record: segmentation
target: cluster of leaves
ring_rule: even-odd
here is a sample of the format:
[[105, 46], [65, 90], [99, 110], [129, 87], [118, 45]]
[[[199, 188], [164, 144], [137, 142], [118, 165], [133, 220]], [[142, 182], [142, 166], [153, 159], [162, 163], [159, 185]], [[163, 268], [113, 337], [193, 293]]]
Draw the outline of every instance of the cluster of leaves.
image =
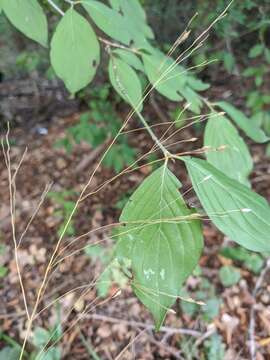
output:
[[[155, 89], [162, 95], [172, 101], [189, 103], [189, 110], [196, 114], [200, 114], [205, 102], [212, 113], [205, 132], [206, 160], [168, 154], [156, 140], [166, 158], [165, 164], [153, 172], [132, 195], [122, 212], [116, 252], [118, 261], [122, 264], [128, 259], [132, 274], [132, 284], [135, 294], [153, 314], [157, 330], [161, 326], [168, 310], [176, 301], [183, 283], [198, 263], [203, 245], [201, 219], [209, 218], [223, 234], [251, 251], [270, 252], [270, 207], [267, 201], [249, 188], [248, 176], [252, 169], [252, 160], [248, 150], [234, 123], [256, 142], [262, 143], [269, 140], [266, 134], [240, 111], [231, 105], [223, 102], [210, 104], [199, 93], [210, 87], [178, 64], [181, 57], [176, 61], [153, 46], [153, 32], [147, 24], [144, 11], [137, 0], [109, 0], [110, 6], [100, 1], [92, 0], [85, 0], [81, 2], [71, 2], [71, 6], [62, 14], [62, 10], [57, 11], [63, 15], [54, 32], [50, 45], [50, 56], [52, 65], [56, 73], [63, 81], [72, 94], [89, 84], [94, 77], [100, 61], [100, 42], [105, 43], [109, 58], [108, 71], [111, 84], [118, 93], [132, 108], [155, 139], [141, 114], [144, 100], [141, 78], [146, 77], [151, 85], [150, 90]], [[48, 34], [46, 17], [37, 1], [31, 0], [2, 0], [1, 4], [5, 14], [14, 25], [25, 34], [43, 45], [47, 45]], [[203, 210], [195, 211], [187, 206], [180, 192], [181, 183], [168, 168], [169, 157], [183, 161]], [[85, 11], [98, 28], [110, 38], [110, 40], [97, 37], [93, 28], [81, 12]], [[216, 110], [217, 108], [225, 111], [231, 120]]]
[[[111, 8], [99, 1], [91, 0], [86, 0], [76, 5], [76, 7], [83, 7], [94, 22], [106, 35], [122, 44], [122, 47], [112, 50], [108, 50], [110, 57], [108, 68], [110, 81], [120, 96], [138, 110], [142, 110], [142, 86], [137, 73], [146, 75], [150, 82], [161, 94], [174, 101], [180, 101], [184, 99], [191, 104], [191, 110], [199, 114], [202, 103], [196, 91], [205, 90], [208, 86], [187, 73], [185, 69], [178, 65], [170, 58], [154, 47], [150, 42], [154, 37], [152, 30], [147, 24], [145, 14], [138, 1], [128, 2], [124, 0], [110, 0]], [[65, 13], [57, 25], [51, 41], [51, 49], [50, 53], [51, 63], [56, 73], [64, 82], [71, 93], [75, 93], [86, 86], [94, 77], [100, 61], [100, 45], [97, 37], [90, 23], [72, 5]], [[11, 22], [15, 26], [27, 36], [44, 46], [48, 45], [48, 27], [45, 15], [37, 1], [33, 0], [27, 0], [23, 2], [16, 0], [12, 2], [3, 0], [2, 5], [5, 14]]]
[[[157, 329], [160, 326], [168, 309], [175, 301], [179, 295], [179, 287], [193, 270], [199, 259], [202, 247], [202, 234], [200, 226], [200, 218], [204, 217], [204, 213], [195, 213], [186, 206], [179, 191], [181, 184], [169, 170], [166, 165], [158, 169], [144, 181], [131, 197], [123, 211], [120, 220], [123, 225], [120, 231], [118, 246], [118, 259], [126, 258], [130, 259], [133, 272], [133, 289], [142, 302], [149, 308], [155, 318]], [[181, 158], [185, 163], [195, 191], [207, 215], [220, 230], [231, 239], [248, 249], [261, 252], [269, 251], [269, 224], [267, 219], [270, 214], [270, 207], [266, 200], [251, 190], [245, 185], [221, 172], [205, 160], [187, 157]]]
[[[111, 102], [109, 96], [111, 88], [109, 85], [105, 85], [101, 88], [97, 88], [91, 91], [90, 98], [87, 105], [89, 109], [80, 116], [79, 121], [76, 125], [72, 126], [67, 129], [65, 138], [57, 141], [56, 146], [60, 147], [64, 147], [67, 152], [71, 152], [75, 143], [77, 144], [84, 142], [95, 148], [107, 141], [114, 138], [121, 128], [121, 119], [117, 115]], [[115, 172], [119, 172], [126, 166], [132, 164], [135, 160], [136, 151], [128, 145], [128, 139], [126, 135], [122, 134], [111, 148], [109, 152], [102, 162], [106, 167], [113, 168]]]

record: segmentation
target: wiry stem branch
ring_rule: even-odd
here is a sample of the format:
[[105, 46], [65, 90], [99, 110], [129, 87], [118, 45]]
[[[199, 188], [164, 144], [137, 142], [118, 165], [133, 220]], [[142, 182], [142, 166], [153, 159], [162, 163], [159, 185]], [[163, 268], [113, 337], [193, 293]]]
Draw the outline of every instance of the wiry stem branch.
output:
[[24, 305], [25, 309], [28, 319], [30, 318], [26, 297], [25, 291], [22, 278], [19, 264], [18, 253], [18, 246], [16, 238], [15, 215], [15, 179], [12, 175], [11, 170], [10, 152], [9, 135], [10, 127], [9, 129], [9, 122], [7, 125], [8, 127], [5, 140], [7, 149], [5, 149], [4, 141], [2, 141], [2, 146], [5, 162], [7, 168], [8, 174], [9, 189], [10, 207], [11, 224], [12, 232], [12, 236], [14, 247], [14, 254], [17, 272], [22, 293], [23, 297]]
[[51, 0], [47, 0], [48, 3], [62, 16], [64, 16], [64, 12]]

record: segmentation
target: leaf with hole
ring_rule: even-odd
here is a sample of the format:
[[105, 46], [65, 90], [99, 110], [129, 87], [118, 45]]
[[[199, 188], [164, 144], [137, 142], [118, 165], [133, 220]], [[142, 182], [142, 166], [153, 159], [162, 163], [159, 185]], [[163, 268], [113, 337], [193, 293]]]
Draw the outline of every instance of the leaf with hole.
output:
[[247, 178], [252, 170], [253, 166], [253, 162], [248, 149], [244, 141], [233, 124], [224, 116], [213, 112], [207, 123], [204, 134], [204, 146], [208, 146], [211, 148], [206, 152], [206, 157], [209, 162], [221, 171], [233, 178], [246, 185], [249, 185]]
[[146, 19], [146, 15], [144, 10], [139, 1], [137, 0], [128, 1], [124, 0], [109, 0], [110, 4], [112, 8], [119, 12], [123, 12], [124, 13], [138, 18], [145, 21]]
[[111, 83], [114, 88], [125, 101], [129, 103], [132, 107], [138, 109], [136, 110], [141, 111], [143, 107], [141, 103], [142, 99], [142, 89], [140, 81], [135, 71], [126, 63], [120, 59], [115, 57], [111, 57], [109, 64], [109, 76]]
[[230, 178], [206, 161], [189, 157], [183, 157], [195, 191], [202, 205], [208, 216], [217, 227], [221, 231], [232, 240], [250, 250], [257, 251], [270, 251], [270, 209], [269, 205], [265, 199], [237, 181]]
[[98, 1], [92, 0], [84, 0], [82, 3], [84, 7], [96, 25], [106, 34], [112, 38], [125, 44], [128, 46], [132, 38], [128, 30], [129, 29], [125, 29], [125, 24], [123, 18], [120, 14], [104, 4]]
[[126, 226], [121, 226], [117, 250], [118, 258], [127, 258], [131, 260], [131, 267], [133, 274], [133, 289], [138, 297], [151, 312], [155, 320], [156, 329], [159, 329], [163, 322], [168, 309], [174, 304], [178, 296], [181, 285], [192, 272], [197, 264], [201, 253], [203, 243], [201, 226], [196, 214], [187, 207], [179, 191], [181, 184], [168, 168], [164, 165], [151, 174], [139, 187], [133, 194], [123, 210], [120, 219]]
[[254, 141], [259, 143], [263, 143], [269, 141], [270, 138], [266, 136], [263, 130], [262, 130], [254, 124], [251, 120], [246, 117], [244, 113], [237, 109], [232, 105], [226, 102], [222, 101], [215, 104], [217, 105], [226, 112], [229, 117], [238, 125], [238, 127], [246, 133], [246, 135]]
[[59, 23], [53, 36], [51, 44], [51, 63], [56, 73], [64, 82], [69, 91], [73, 94], [86, 86], [93, 78], [100, 60], [100, 48], [95, 33], [89, 23], [77, 12], [72, 8], [67, 11]]
[[47, 20], [45, 15], [42, 9], [37, 0], [2, 0], [1, 4], [5, 14], [8, 18], [11, 23], [20, 31], [28, 37], [44, 46], [47, 46], [48, 34], [48, 29]]
[[153, 39], [154, 35], [152, 29], [147, 25], [146, 20], [146, 15], [144, 10], [139, 1], [137, 0], [128, 1], [124, 0], [110, 0], [110, 3], [113, 9], [122, 14], [125, 19], [130, 25], [131, 22], [134, 33], [140, 33], [144, 35], [147, 39]]
[[[118, 7], [111, 8], [102, 3], [98, 1], [92, 0], [84, 0], [82, 4], [87, 11], [90, 16], [97, 26], [105, 33], [112, 38], [126, 45], [133, 45], [137, 47], [148, 47], [147, 37], [150, 37], [145, 35], [146, 31], [143, 29], [147, 28], [146, 23], [142, 24], [142, 21], [138, 24], [133, 13], [130, 17], [126, 12], [118, 11]], [[128, 7], [128, 3], [124, 8]]]

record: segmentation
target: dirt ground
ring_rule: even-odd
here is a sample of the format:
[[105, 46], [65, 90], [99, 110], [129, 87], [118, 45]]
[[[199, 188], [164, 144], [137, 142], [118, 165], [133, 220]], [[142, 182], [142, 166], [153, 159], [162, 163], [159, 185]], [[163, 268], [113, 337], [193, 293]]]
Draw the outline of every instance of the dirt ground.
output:
[[[58, 253], [58, 262], [49, 276], [49, 282], [43, 295], [34, 325], [48, 328], [56, 323], [56, 309], [58, 305], [63, 326], [63, 335], [60, 341], [63, 359], [89, 359], [89, 354], [82, 339], [82, 334], [101, 359], [207, 359], [204, 354], [204, 344], [216, 330], [226, 346], [225, 360], [250, 359], [250, 348], [249, 329], [253, 331], [258, 349], [257, 360], [270, 359], [270, 282], [268, 273], [262, 278], [238, 264], [242, 277], [237, 285], [224, 288], [217, 273], [222, 265], [231, 265], [233, 261], [219, 255], [220, 247], [230, 244], [209, 222], [204, 224], [205, 247], [200, 262], [202, 274], [198, 277], [190, 276], [185, 287], [194, 295], [204, 277], [215, 287], [216, 296], [223, 301], [217, 315], [210, 321], [205, 321], [200, 313], [195, 317], [184, 312], [178, 301], [174, 307], [174, 313], [169, 313], [161, 332], [153, 332], [153, 322], [147, 310], [139, 303], [127, 283], [120, 292], [118, 283], [112, 283], [106, 298], [98, 297], [97, 290], [93, 284], [97, 276], [101, 274], [103, 265], [100, 259], [87, 256], [82, 248], [89, 244], [102, 244], [107, 250], [113, 247], [111, 227], [107, 226], [118, 221], [120, 212], [117, 202], [128, 191], [134, 189], [152, 170], [152, 166], [147, 164], [137, 170], [122, 175], [82, 202], [74, 218], [74, 235], [64, 237]], [[70, 196], [74, 202], [99, 160], [100, 153], [90, 149], [86, 144], [77, 145], [71, 155], [54, 146], [55, 140], [64, 136], [65, 129], [78, 121], [78, 114], [64, 118], [60, 118], [44, 125], [46, 134], [36, 128], [14, 128], [10, 132], [12, 170], [16, 169], [27, 146], [27, 152], [16, 177], [16, 210], [15, 223], [17, 238], [23, 233], [33, 212], [37, 208], [45, 188], [50, 184], [50, 191], [73, 190], [76, 194]], [[0, 279], [0, 327], [3, 332], [21, 344], [26, 330], [26, 317], [14, 257], [9, 200], [8, 174], [2, 152], [0, 166], [0, 238], [6, 249], [0, 260], [0, 265], [8, 268], [7, 275]], [[18, 255], [29, 308], [32, 309], [47, 265], [58, 239], [57, 232], [63, 220], [57, 213], [62, 207], [50, 197], [46, 197], [24, 237], [18, 251]], [[270, 164], [264, 153], [264, 146], [251, 144], [251, 150], [255, 165], [251, 180], [254, 189], [270, 201]], [[87, 192], [93, 192], [116, 174], [101, 165], [93, 178]], [[130, 136], [130, 145], [138, 146], [141, 155], [152, 147], [150, 139], [142, 130]], [[191, 186], [182, 165], [171, 165], [183, 184], [183, 192]], [[194, 128], [190, 127], [178, 134], [178, 140], [194, 137]], [[177, 148], [179, 152], [199, 147], [201, 144], [180, 143]], [[189, 192], [186, 199], [190, 203], [197, 202], [193, 193]], [[132, 121], [131, 128], [136, 126], [136, 122]], [[26, 350], [31, 351], [30, 341]], [[256, 321], [253, 330], [252, 320]], [[193, 355], [190, 349], [196, 349]]]

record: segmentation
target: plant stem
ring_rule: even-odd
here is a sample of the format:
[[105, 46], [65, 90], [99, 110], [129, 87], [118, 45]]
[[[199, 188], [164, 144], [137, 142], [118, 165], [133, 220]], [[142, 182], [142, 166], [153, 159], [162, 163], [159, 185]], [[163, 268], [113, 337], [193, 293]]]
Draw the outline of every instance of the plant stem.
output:
[[135, 108], [134, 110], [137, 115], [147, 131], [151, 137], [152, 139], [160, 149], [163, 153], [165, 158], [171, 158], [172, 156], [172, 155], [163, 145], [159, 140], [148, 124], [147, 122], [140, 112]]
[[122, 49], [130, 52], [134, 52], [133, 53], [141, 55], [142, 53], [138, 50], [134, 48], [130, 48], [126, 46], [122, 45], [118, 43], [113, 42], [101, 37], [98, 37], [99, 40], [106, 45], [116, 48]]
[[94, 350], [91, 346], [87, 341], [80, 329], [79, 330], [80, 338], [87, 351], [89, 355], [89, 356], [95, 360], [101, 360], [101, 359]]
[[64, 16], [64, 12], [52, 1], [54, 0], [47, 0], [47, 1], [60, 15]]
[[115, 77], [117, 84], [119, 87], [119, 89], [123, 95], [127, 98], [133, 109], [133, 113], [132, 114], [136, 113], [142, 123], [154, 142], [163, 153], [165, 159], [168, 159], [173, 157], [173, 156], [163, 145], [152, 130], [143, 116], [138, 109], [138, 107], [142, 104], [143, 100], [143, 99], [137, 104], [134, 103], [127, 92], [125, 88], [122, 84], [118, 75], [117, 69], [116, 65], [114, 61], [114, 57], [112, 56], [111, 58]]

